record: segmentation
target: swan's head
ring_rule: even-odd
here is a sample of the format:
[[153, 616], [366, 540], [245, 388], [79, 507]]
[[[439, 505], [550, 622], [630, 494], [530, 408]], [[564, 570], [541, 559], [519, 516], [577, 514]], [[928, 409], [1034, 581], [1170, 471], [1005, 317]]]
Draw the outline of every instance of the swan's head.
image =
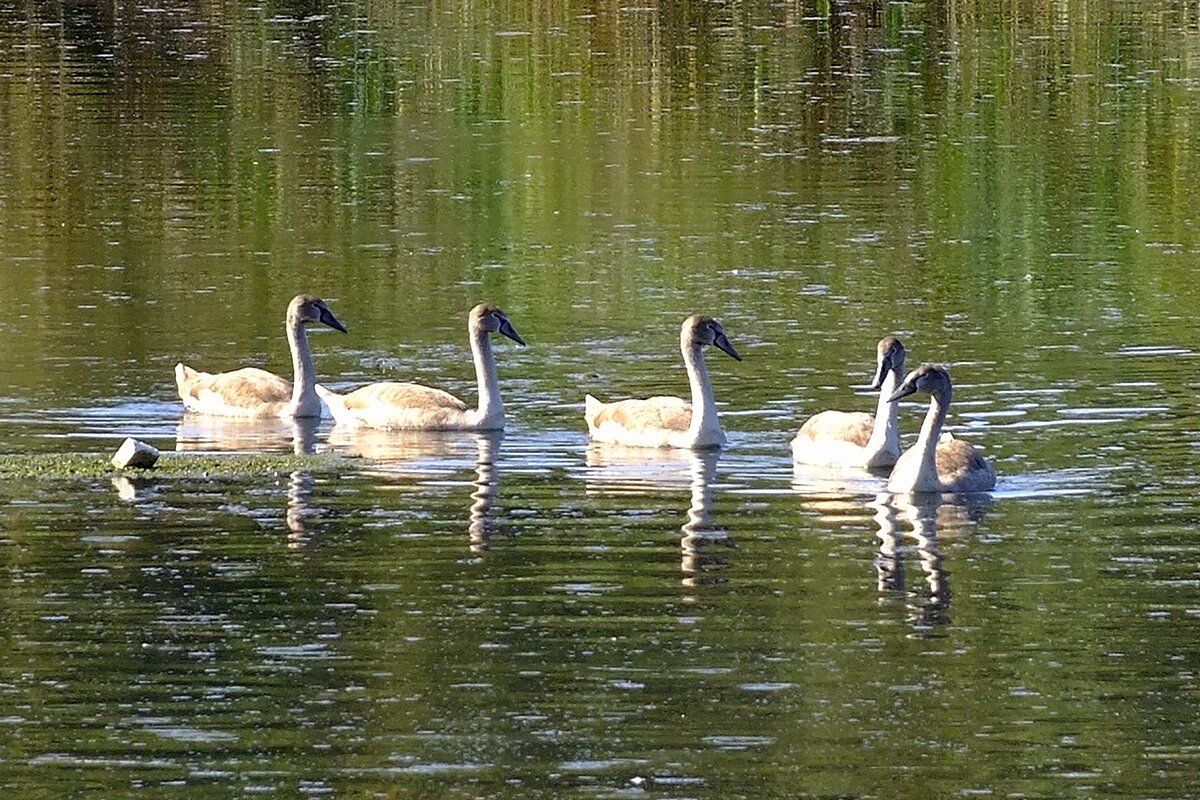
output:
[[527, 344], [511, 324], [503, 311], [496, 307], [486, 304], [479, 304], [472, 309], [469, 324], [472, 331], [483, 331], [487, 333], [500, 333], [523, 347]]
[[723, 351], [738, 361], [742, 360], [728, 339], [720, 323], [711, 317], [702, 315], [692, 315], [685, 320], [682, 327], [682, 340], [686, 346], [712, 345]]
[[289, 305], [287, 316], [288, 322], [297, 321], [304, 323], [321, 323], [344, 333], [348, 332], [346, 328], [333, 314], [322, 299], [311, 295], [303, 294], [295, 296]]
[[919, 391], [927, 393], [941, 400], [945, 403], [949, 402], [952, 386], [949, 374], [944, 368], [931, 364], [923, 364], [907, 375], [902, 383], [888, 399], [893, 402]]
[[870, 385], [871, 389], [877, 390], [881, 388], [888, 373], [893, 371], [899, 375], [903, 374], [905, 366], [906, 351], [899, 338], [889, 335], [880, 340], [877, 346], [877, 369], [874, 377]]

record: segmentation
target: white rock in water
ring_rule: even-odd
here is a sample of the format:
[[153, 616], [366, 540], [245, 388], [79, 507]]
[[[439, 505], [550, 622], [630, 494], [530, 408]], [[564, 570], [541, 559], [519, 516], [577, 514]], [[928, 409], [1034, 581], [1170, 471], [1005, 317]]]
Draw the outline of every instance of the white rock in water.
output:
[[121, 470], [128, 467], [141, 468], [148, 468], [153, 467], [159, 457], [159, 450], [143, 442], [131, 438], [127, 438], [111, 460], [114, 466]]

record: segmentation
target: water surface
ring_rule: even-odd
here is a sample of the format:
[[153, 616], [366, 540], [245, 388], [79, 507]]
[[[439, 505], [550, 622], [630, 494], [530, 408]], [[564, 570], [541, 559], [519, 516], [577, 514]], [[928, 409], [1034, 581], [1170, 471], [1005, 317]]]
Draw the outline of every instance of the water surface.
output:
[[[0, 3], [0, 257], [7, 311], [0, 320], [0, 451], [109, 453], [129, 434], [171, 450], [355, 454], [344, 475], [311, 470], [255, 479], [9, 480], [0, 485], [0, 632], [0, 782], [19, 796], [788, 797], [1192, 797], [1199, 791], [1197, 524], [1196, 322], [1200, 210], [1200, 16], [1185, 3], [901, 4], [497, 4], [64, 7]], [[464, 317], [481, 299], [502, 305], [530, 347], [496, 346], [510, 425], [504, 437], [356, 434], [322, 423], [242, 425], [184, 416], [170, 379], [177, 360], [211, 371], [249, 364], [287, 372], [282, 310], [297, 291], [320, 293], [352, 333], [312, 333], [317, 370], [335, 388], [381, 379], [419, 380], [475, 398]], [[805, 416], [828, 407], [867, 411], [875, 340], [898, 333], [913, 360], [947, 363], [956, 382], [951, 428], [985, 450], [1001, 478], [989, 496], [912, 502], [884, 494], [882, 477], [792, 469], [787, 441]], [[581, 399], [684, 392], [677, 326], [691, 312], [717, 315], [745, 360], [708, 356], [730, 444], [721, 454], [641, 453], [587, 444]], [[922, 414], [916, 401], [901, 407], [906, 443], [914, 439]]]

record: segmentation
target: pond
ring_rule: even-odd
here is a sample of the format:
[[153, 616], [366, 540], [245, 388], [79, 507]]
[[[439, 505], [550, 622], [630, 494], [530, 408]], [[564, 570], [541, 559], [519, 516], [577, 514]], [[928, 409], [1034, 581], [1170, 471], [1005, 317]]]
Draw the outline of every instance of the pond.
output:
[[[577, 797], [1193, 797], [1200, 792], [1200, 546], [1198, 528], [1200, 268], [1200, 8], [1184, 2], [983, 4], [802, 2], [303, 4], [0, 3], [0, 256], [6, 312], [0, 319], [0, 454], [108, 454], [133, 435], [167, 452], [316, 454], [262, 474], [40, 477], [12, 474], [0, 481], [0, 783], [18, 797], [106, 796]], [[244, 424], [183, 413], [171, 373], [177, 361], [214, 372], [249, 365], [290, 373], [283, 310], [298, 291], [321, 295], [350, 332], [311, 331], [315, 367], [324, 384], [343, 390], [376, 380], [415, 380], [476, 399], [465, 319], [477, 301], [500, 305], [529, 345], [495, 344], [508, 424], [503, 436], [362, 432], [320, 422]], [[955, 381], [949, 429], [982, 449], [1000, 476], [993, 493], [935, 498], [888, 495], [880, 475], [793, 467], [788, 443], [803, 419], [825, 408], [871, 411], [875, 342], [888, 333], [903, 338], [911, 364], [944, 363]], [[692, 312], [719, 317], [742, 362], [710, 349], [707, 362], [729, 445], [719, 452], [620, 449], [588, 443], [582, 400], [686, 393], [678, 326]], [[924, 414], [920, 395], [901, 402], [903, 442], [912, 444]]]

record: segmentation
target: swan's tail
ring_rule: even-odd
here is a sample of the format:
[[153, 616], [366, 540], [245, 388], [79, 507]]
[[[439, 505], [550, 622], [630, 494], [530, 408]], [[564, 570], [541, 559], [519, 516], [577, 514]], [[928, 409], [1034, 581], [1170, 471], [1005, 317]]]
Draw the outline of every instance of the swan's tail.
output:
[[175, 369], [175, 378], [177, 386], [181, 392], [190, 384], [194, 381], [197, 375], [197, 371], [187, 366], [181, 362], [176, 364]]
[[584, 413], [585, 419], [590, 429], [594, 429], [596, 419], [602, 410], [605, 404], [590, 394], [585, 394], [585, 408]]
[[189, 367], [182, 363], [177, 363], [175, 367], [175, 377], [178, 395], [184, 402], [186, 408], [190, 407], [189, 403], [192, 398], [192, 390], [197, 380], [205, 374]]
[[348, 418], [343, 396], [329, 389], [320, 384], [316, 384], [315, 389], [318, 395], [327, 407], [330, 413], [336, 421], [341, 421]]

